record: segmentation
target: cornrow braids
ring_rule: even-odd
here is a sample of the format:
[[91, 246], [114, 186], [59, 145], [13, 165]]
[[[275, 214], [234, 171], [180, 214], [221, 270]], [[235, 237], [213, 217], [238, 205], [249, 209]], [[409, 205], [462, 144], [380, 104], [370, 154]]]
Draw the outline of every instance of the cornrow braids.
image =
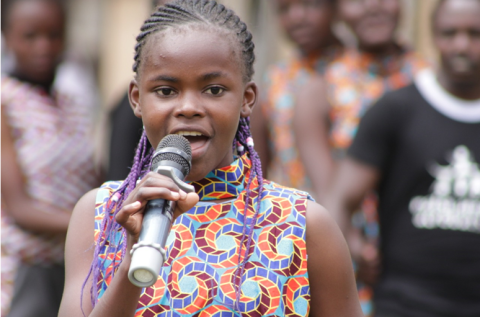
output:
[[[241, 50], [245, 82], [250, 81], [254, 73], [253, 66], [255, 59], [253, 38], [246, 25], [233, 11], [212, 0], [177, 0], [171, 3], [158, 7], [144, 23], [140, 30], [135, 47], [133, 70], [138, 76], [140, 70], [142, 50], [150, 35], [165, 29], [178, 26], [197, 23], [211, 26], [228, 31], [235, 35]], [[114, 257], [111, 270], [103, 279], [114, 276], [117, 268], [123, 260], [127, 248], [126, 230], [115, 221], [116, 214], [122, 207], [125, 200], [136, 186], [137, 180], [144, 176], [150, 168], [153, 149], [150, 145], [144, 130], [137, 148], [134, 163], [128, 176], [119, 188], [110, 196], [106, 206], [105, 214], [100, 228], [103, 232], [97, 238], [93, 260], [88, 274], [82, 286], [81, 304], [83, 300], [83, 291], [90, 276], [93, 280], [90, 295], [92, 306], [95, 307], [98, 297], [98, 287], [97, 282], [100, 277], [100, 272], [107, 259], [99, 260], [99, 251], [106, 247], [105, 253], [120, 252], [120, 260]], [[263, 189], [263, 179], [260, 159], [253, 147], [253, 143], [248, 141], [251, 136], [248, 118], [240, 118], [238, 128], [232, 145], [241, 144], [244, 149], [237, 154], [242, 155], [248, 152], [252, 165], [246, 189], [246, 200], [244, 213], [247, 217], [248, 208], [254, 195], [250, 189], [252, 181], [256, 178], [259, 185], [257, 190], [258, 196], [254, 216], [249, 222], [245, 216], [240, 248], [240, 256], [234, 279], [236, 298], [233, 308], [239, 311], [242, 277], [250, 255], [253, 232], [258, 216]], [[244, 256], [241, 256], [246, 241]], [[121, 233], [121, 239], [116, 235]]]
[[142, 51], [150, 35], [167, 28], [172, 27], [190, 24], [203, 24], [215, 27], [219, 29], [228, 31], [236, 37], [241, 52], [244, 74], [244, 81], [250, 81], [254, 73], [253, 65], [255, 60], [254, 49], [254, 44], [252, 40], [252, 35], [248, 30], [246, 24], [231, 10], [213, 0], [177, 0], [164, 6], [158, 7], [144, 23], [141, 28], [141, 33], [136, 37], [137, 42], [135, 49], [133, 71], [138, 75], [140, 70]]

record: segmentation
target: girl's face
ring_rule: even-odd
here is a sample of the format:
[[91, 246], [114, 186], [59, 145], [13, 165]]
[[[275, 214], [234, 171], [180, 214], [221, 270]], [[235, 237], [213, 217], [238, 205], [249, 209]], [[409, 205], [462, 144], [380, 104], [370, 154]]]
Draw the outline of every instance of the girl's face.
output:
[[399, 18], [400, 10], [400, 6], [398, 0], [340, 0], [339, 12], [341, 17], [349, 26], [355, 34], [361, 47], [371, 49], [379, 48], [392, 43]]
[[156, 148], [163, 137], [169, 134], [182, 134], [190, 141], [192, 152], [192, 168], [186, 180], [198, 180], [214, 169], [229, 165], [233, 160], [232, 145], [240, 117], [248, 117], [256, 101], [257, 87], [253, 82], [247, 83], [243, 81], [243, 68], [238, 47], [230, 35], [213, 28], [195, 29], [190, 26], [185, 26], [178, 28], [172, 28], [150, 35], [142, 52], [138, 77], [130, 83], [129, 97], [136, 116], [142, 118], [148, 138], [152, 146]]

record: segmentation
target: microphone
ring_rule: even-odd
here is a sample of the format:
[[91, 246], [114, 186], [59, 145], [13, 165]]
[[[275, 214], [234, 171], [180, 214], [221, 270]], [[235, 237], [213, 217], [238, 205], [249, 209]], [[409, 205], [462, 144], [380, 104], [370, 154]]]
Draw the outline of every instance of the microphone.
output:
[[[162, 266], [166, 259], [165, 248], [166, 241], [170, 231], [176, 202], [163, 199], [155, 199], [147, 202], [138, 243], [133, 246], [131, 252], [132, 257], [128, 275], [129, 280], [135, 285], [139, 287], [147, 287], [152, 286], [156, 282]], [[184, 137], [179, 135], [171, 134], [164, 137], [159, 144], [152, 158], [151, 171], [164, 175], [172, 179], [176, 183], [179, 188], [188, 193], [194, 191], [194, 187], [188, 184], [183, 181], [191, 170], [191, 149], [189, 141]]]

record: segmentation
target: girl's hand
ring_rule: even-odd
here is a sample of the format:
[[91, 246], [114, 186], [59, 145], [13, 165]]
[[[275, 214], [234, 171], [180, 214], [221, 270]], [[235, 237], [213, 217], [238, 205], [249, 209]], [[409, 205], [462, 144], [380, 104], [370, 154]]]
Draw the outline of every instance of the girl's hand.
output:
[[174, 219], [194, 206], [198, 202], [199, 198], [196, 193], [186, 193], [182, 190], [168, 177], [150, 171], [137, 185], [124, 202], [123, 206], [117, 214], [115, 219], [121, 226], [125, 228], [128, 233], [128, 249], [130, 249], [138, 240], [142, 226], [143, 216], [143, 212], [148, 201], [155, 199], [163, 199], [177, 202], [174, 212]]

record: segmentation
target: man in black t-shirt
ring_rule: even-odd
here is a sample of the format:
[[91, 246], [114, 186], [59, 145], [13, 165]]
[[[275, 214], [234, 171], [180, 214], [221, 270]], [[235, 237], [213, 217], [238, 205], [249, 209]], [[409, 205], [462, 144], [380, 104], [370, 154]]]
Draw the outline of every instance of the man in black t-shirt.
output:
[[480, 316], [480, 0], [446, 0], [439, 3], [434, 15], [433, 25], [435, 43], [439, 50], [441, 63], [438, 71], [426, 70], [419, 74], [412, 85], [384, 96], [364, 115], [346, 160], [341, 163], [327, 209], [331, 209], [348, 240], [351, 230], [348, 219], [358, 207], [366, 193], [376, 188], [379, 198], [380, 247], [378, 251], [366, 242], [350, 241], [352, 255], [363, 270], [374, 276], [380, 262], [381, 271], [375, 286], [376, 317], [423, 317], [444, 316], [467, 317]]

